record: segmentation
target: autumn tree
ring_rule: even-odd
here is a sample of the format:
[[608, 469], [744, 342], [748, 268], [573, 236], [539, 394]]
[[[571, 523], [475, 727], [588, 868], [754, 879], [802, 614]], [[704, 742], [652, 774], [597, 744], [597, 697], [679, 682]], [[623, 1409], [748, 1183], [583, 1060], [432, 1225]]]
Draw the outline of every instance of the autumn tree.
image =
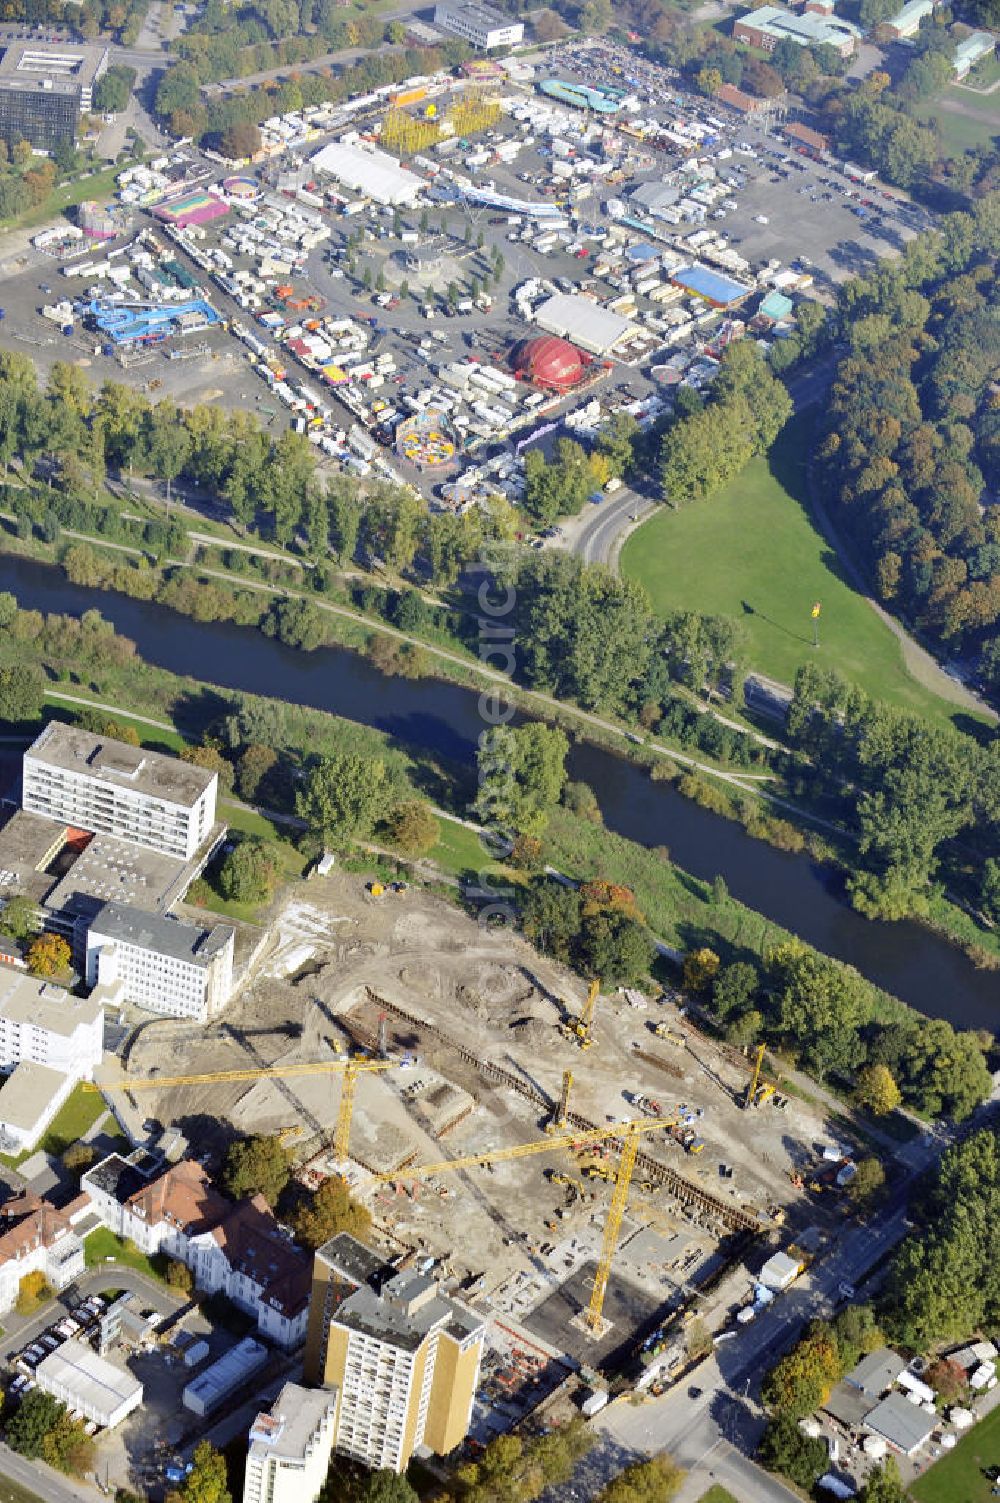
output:
[[900, 1090], [891, 1072], [885, 1064], [875, 1063], [865, 1067], [858, 1073], [855, 1098], [859, 1105], [864, 1107], [877, 1116], [882, 1116], [894, 1111], [901, 1101]]
[[719, 956], [709, 948], [704, 947], [688, 952], [685, 958], [683, 969], [683, 983], [686, 990], [696, 993], [704, 992], [709, 986], [719, 970], [720, 964]]
[[398, 805], [387, 820], [387, 833], [391, 843], [406, 855], [415, 857], [424, 855], [436, 845], [440, 836], [440, 823], [428, 804], [418, 800], [411, 800]]
[[677, 1494], [686, 1474], [667, 1453], [661, 1452], [648, 1459], [632, 1463], [601, 1490], [597, 1497], [597, 1503], [669, 1503]]
[[352, 1198], [347, 1181], [339, 1175], [333, 1173], [323, 1181], [311, 1197], [292, 1217], [292, 1224], [297, 1240], [313, 1251], [338, 1233], [347, 1233], [362, 1241], [371, 1226], [371, 1216], [367, 1208]]
[[291, 1176], [291, 1159], [277, 1135], [255, 1135], [232, 1142], [227, 1152], [222, 1174], [222, 1185], [227, 1194], [237, 1200], [259, 1192], [273, 1208]]
[[176, 1259], [172, 1259], [168, 1262], [164, 1278], [168, 1286], [179, 1293], [189, 1294], [194, 1286], [194, 1277], [190, 1269], [182, 1262]]
[[763, 1400], [770, 1408], [797, 1418], [803, 1417], [824, 1403], [841, 1374], [837, 1342], [830, 1327], [821, 1322], [813, 1322], [806, 1334], [765, 1376], [761, 1391]]
[[30, 945], [27, 952], [27, 962], [30, 973], [39, 978], [64, 977], [71, 969], [71, 952], [69, 944], [62, 936], [49, 933], [45, 933], [38, 936]]
[[47, 1281], [43, 1272], [38, 1269], [24, 1275], [19, 1282], [16, 1306], [18, 1314], [28, 1316], [53, 1297], [53, 1290]]

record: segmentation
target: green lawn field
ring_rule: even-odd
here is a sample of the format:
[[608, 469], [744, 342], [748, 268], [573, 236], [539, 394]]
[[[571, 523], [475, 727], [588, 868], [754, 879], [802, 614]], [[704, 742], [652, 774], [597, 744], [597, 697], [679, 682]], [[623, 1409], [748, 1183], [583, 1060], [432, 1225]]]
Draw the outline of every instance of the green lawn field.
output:
[[706, 1493], [702, 1495], [700, 1503], [738, 1503], [732, 1494], [717, 1484], [713, 1484]]
[[84, 1242], [85, 1265], [89, 1268], [103, 1265], [110, 1261], [117, 1262], [142, 1273], [153, 1279], [159, 1280], [160, 1276], [151, 1260], [134, 1244], [121, 1240], [107, 1228], [101, 1227], [87, 1236]]
[[1000, 1465], [1000, 1408], [983, 1420], [963, 1439], [955, 1449], [937, 1462], [911, 1486], [910, 1493], [917, 1503], [990, 1503], [994, 1496], [993, 1485], [982, 1469]]
[[[743, 622], [749, 634], [751, 666], [788, 685], [799, 667], [808, 660], [836, 669], [874, 696], [938, 720], [949, 719], [955, 708], [910, 676], [897, 639], [845, 579], [828, 545], [812, 522], [803, 500], [805, 455], [812, 427], [808, 416], [790, 422], [768, 458], [755, 458], [738, 479], [714, 496], [676, 512], [663, 506], [627, 540], [622, 553], [621, 571], [645, 584], [655, 610], [679, 608], [731, 616]], [[820, 602], [819, 648], [813, 648], [812, 605]]]

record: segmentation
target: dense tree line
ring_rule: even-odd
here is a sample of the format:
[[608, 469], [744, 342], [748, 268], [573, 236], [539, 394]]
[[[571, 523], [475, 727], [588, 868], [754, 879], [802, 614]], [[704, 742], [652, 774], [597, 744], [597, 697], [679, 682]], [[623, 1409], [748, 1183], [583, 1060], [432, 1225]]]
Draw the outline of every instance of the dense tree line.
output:
[[923, 1354], [940, 1343], [964, 1340], [979, 1331], [995, 1329], [1000, 1319], [1000, 1148], [996, 1132], [983, 1130], [952, 1147], [944, 1155], [935, 1174], [910, 1203], [910, 1213], [918, 1226], [902, 1245], [892, 1263], [881, 1303], [881, 1319], [890, 1337]]
[[737, 476], [753, 456], [767, 451], [794, 410], [785, 386], [773, 375], [756, 345], [748, 339], [729, 346], [704, 406], [670, 423], [663, 437], [660, 458], [663, 499], [671, 506], [678, 507], [707, 497]]
[[[957, 835], [973, 840], [982, 852], [996, 851], [1000, 825], [1000, 741], [983, 748], [968, 736], [874, 701], [834, 673], [806, 665], [798, 673], [786, 723], [790, 744], [802, 755], [810, 788], [833, 800], [858, 838], [859, 858], [847, 882], [853, 905], [870, 916], [893, 919], [927, 912], [941, 868]], [[992, 911], [989, 891], [975, 894], [985, 909]], [[988, 883], [994, 868], [984, 865], [983, 880]]]
[[887, 1019], [877, 991], [859, 973], [794, 941], [772, 950], [762, 966], [751, 960], [738, 960], [720, 969], [712, 984], [713, 1009], [733, 1042], [748, 1044], [764, 1038], [790, 1054], [802, 1069], [820, 1080], [830, 1075], [850, 1083], [866, 1066], [884, 1065], [906, 1104], [928, 1115], [963, 1119], [989, 1094], [991, 1081], [979, 1035], [969, 1032], [958, 1033], [943, 1019], [927, 1020], [907, 1011]]

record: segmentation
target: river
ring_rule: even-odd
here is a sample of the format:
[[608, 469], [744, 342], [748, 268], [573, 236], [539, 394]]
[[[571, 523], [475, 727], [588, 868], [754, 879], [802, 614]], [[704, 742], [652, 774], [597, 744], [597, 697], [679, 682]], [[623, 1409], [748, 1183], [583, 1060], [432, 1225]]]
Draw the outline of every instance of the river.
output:
[[[568, 761], [571, 777], [588, 782], [598, 795], [607, 828], [649, 846], [666, 845], [677, 865], [706, 880], [722, 873], [733, 896], [825, 952], [850, 963], [870, 979], [926, 1015], [945, 1018], [962, 1028], [994, 1028], [1000, 1001], [1000, 976], [976, 969], [957, 948], [917, 924], [870, 922], [853, 911], [844, 899], [840, 879], [805, 855], [785, 854], [749, 837], [739, 825], [701, 808], [623, 758], [598, 746], [583, 742], [573, 747]], [[409, 680], [381, 675], [362, 655], [334, 647], [307, 654], [286, 647], [255, 630], [224, 623], [202, 625], [158, 605], [73, 586], [53, 567], [0, 555], [0, 589], [14, 591], [23, 607], [78, 615], [95, 606], [122, 633], [133, 639], [142, 658], [179, 675], [218, 686], [309, 705], [373, 726], [412, 746], [459, 760], [470, 760], [482, 726], [475, 692], [438, 679]]]

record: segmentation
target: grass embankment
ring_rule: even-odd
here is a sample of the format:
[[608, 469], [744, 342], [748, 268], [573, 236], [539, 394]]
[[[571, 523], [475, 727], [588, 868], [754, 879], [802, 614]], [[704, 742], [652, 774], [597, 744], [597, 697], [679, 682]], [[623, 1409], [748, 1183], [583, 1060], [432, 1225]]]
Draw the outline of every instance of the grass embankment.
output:
[[0, 1475], [0, 1503], [43, 1503], [38, 1496], [8, 1477]]
[[89, 199], [101, 200], [110, 198], [113, 194], [117, 177], [123, 169], [121, 165], [102, 170], [95, 170], [85, 177], [75, 179], [64, 187], [56, 187], [45, 201], [6, 221], [0, 221], [0, 230], [6, 231], [18, 228], [31, 228], [53, 219], [68, 208]]
[[717, 1484], [713, 1484], [706, 1493], [703, 1494], [700, 1503], [738, 1503], [731, 1493]]
[[910, 1493], [917, 1503], [966, 1503], [987, 1503], [995, 1496], [994, 1483], [986, 1476], [986, 1469], [1000, 1465], [1000, 1408], [978, 1423], [951, 1453], [945, 1455], [911, 1486]]
[[15, 1156], [0, 1155], [0, 1161], [16, 1168], [34, 1153], [41, 1151], [58, 1157], [72, 1144], [80, 1140], [108, 1111], [103, 1097], [97, 1092], [86, 1090], [78, 1084], [57, 1114], [35, 1148], [22, 1151]]
[[161, 1281], [161, 1276], [153, 1262], [133, 1243], [120, 1239], [108, 1229], [102, 1227], [91, 1233], [84, 1241], [85, 1264], [89, 1268], [100, 1266], [112, 1261], [144, 1274], [154, 1280]]
[[[827, 543], [811, 519], [806, 502], [805, 462], [811, 435], [811, 419], [801, 416], [788, 424], [769, 457], [756, 457], [733, 483], [710, 499], [677, 512], [664, 506], [627, 541], [622, 552], [622, 571], [645, 585], [655, 610], [687, 609], [726, 615], [742, 621], [750, 637], [750, 666], [785, 684], [792, 684], [798, 668], [808, 661], [837, 671], [875, 697], [939, 722], [951, 719], [957, 709], [909, 675], [898, 640], [844, 576]], [[818, 648], [813, 647], [811, 608], [817, 600], [821, 605]]]

